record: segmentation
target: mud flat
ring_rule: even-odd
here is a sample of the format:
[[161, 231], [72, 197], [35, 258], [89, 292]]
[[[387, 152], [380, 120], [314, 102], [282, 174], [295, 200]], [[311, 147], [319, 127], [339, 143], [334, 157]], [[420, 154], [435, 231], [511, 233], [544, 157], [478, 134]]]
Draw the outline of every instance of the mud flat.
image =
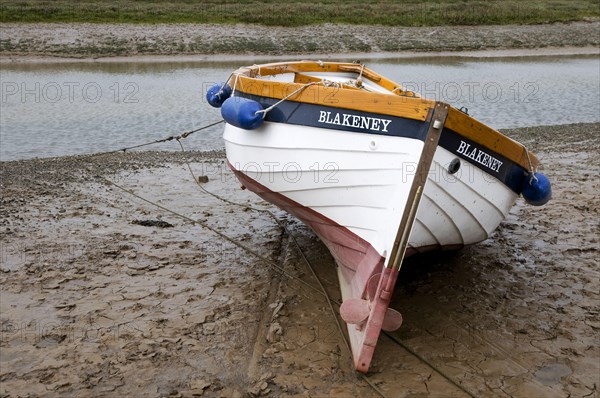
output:
[[[307, 263], [313, 267], [336, 305], [339, 299], [334, 264], [325, 247], [306, 227], [240, 187], [223, 162], [222, 152], [198, 153], [145, 152], [1, 162], [1, 205], [0, 324], [0, 397], [35, 396], [188, 396], [229, 397], [254, 396], [315, 397], [380, 396], [366, 380], [352, 370], [350, 357], [329, 308]], [[596, 397], [600, 385], [598, 223], [599, 217], [600, 123], [519, 129], [508, 132], [538, 153], [554, 185], [554, 200], [542, 208], [527, 207], [520, 199], [508, 218], [487, 241], [455, 253], [414, 257], [404, 264], [392, 305], [404, 314], [405, 324], [396, 333], [381, 336], [367, 380], [387, 397], [576, 397]], [[191, 223], [123, 191], [106, 180], [208, 226]], [[231, 201], [226, 203], [198, 188], [186, 167], [187, 161], [197, 176], [207, 176], [202, 188]], [[261, 259], [213, 231], [223, 234], [259, 255]], [[271, 210], [274, 216], [251, 209]]]
[[279, 27], [244, 24], [221, 25], [217, 24], [103, 24], [79, 23], [0, 23], [0, 54], [8, 61], [32, 56], [82, 58], [90, 58], [141, 55], [222, 55], [241, 54], [257, 56], [270, 55], [318, 54], [324, 57], [329, 54], [350, 53], [382, 53], [416, 51], [457, 51], [511, 49], [530, 49], [572, 47], [597, 47], [600, 43], [598, 33], [600, 22], [596, 18], [578, 22], [528, 25], [417, 27], [402, 27], [370, 25], [321, 24], [302, 27]]

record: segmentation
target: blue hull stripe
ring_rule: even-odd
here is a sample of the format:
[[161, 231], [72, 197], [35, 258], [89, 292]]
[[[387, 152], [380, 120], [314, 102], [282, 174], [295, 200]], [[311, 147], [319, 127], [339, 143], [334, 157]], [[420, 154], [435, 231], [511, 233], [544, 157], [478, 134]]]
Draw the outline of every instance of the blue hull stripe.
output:
[[[323, 128], [352, 132], [413, 138], [424, 141], [429, 126], [429, 122], [373, 113], [356, 111], [328, 106], [297, 102], [286, 100], [266, 114], [265, 121]], [[259, 102], [265, 109], [279, 100], [266, 97], [261, 97], [239, 92], [235, 92], [236, 96], [247, 98]]]
[[438, 144], [441, 147], [447, 150], [461, 159], [477, 167], [502, 182], [515, 193], [520, 194], [522, 190], [521, 186], [527, 172], [519, 165], [499, 154], [470, 140], [465, 138], [452, 130], [444, 128]]

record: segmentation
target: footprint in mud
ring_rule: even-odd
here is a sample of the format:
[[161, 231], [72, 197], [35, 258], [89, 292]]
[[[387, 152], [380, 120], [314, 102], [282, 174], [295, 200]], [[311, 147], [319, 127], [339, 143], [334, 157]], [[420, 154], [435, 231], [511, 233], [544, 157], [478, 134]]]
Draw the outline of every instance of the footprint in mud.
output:
[[161, 220], [136, 220], [138, 219], [131, 221], [131, 224], [149, 227], [168, 228], [172, 228], [174, 224], [171, 224], [165, 221]]
[[561, 378], [569, 375], [573, 372], [569, 367], [563, 364], [556, 363], [554, 364], [549, 364], [542, 367], [535, 373], [535, 377], [537, 381], [546, 386], [554, 385], [560, 382]]

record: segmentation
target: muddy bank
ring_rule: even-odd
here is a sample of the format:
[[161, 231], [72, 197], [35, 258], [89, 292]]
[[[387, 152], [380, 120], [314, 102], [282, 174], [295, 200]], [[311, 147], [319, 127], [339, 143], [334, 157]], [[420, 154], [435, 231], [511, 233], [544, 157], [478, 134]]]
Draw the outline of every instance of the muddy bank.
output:
[[76, 57], [60, 57], [45, 55], [11, 55], [0, 58], [0, 65], [17, 64], [74, 64], [123, 63], [175, 63], [198, 62], [210, 64], [229, 63], [238, 61], [260, 63], [282, 61], [314, 59], [336, 61], [360, 60], [361, 62], [388, 59], [421, 59], [441, 57], [457, 57], [465, 59], [484, 59], [559, 56], [586, 56], [599, 54], [599, 48], [594, 46], [576, 47], [571, 46], [567, 47], [555, 47], [520, 49], [503, 49], [440, 51], [363, 52], [343, 53], [301, 53], [282, 55], [256, 54], [192, 54], [162, 55], [140, 54], [125, 56]]
[[[201, 396], [214, 397], [269, 396], [380, 396], [350, 367], [350, 358], [331, 314], [303, 255], [316, 271], [334, 301], [339, 299], [334, 264], [326, 249], [305, 226], [242, 189], [224, 164], [223, 153], [185, 153], [144, 152], [7, 162], [0, 163], [2, 252], [0, 268], [0, 396]], [[391, 305], [404, 314], [405, 323], [397, 333], [381, 337], [368, 378], [386, 397], [439, 396], [542, 397], [597, 396], [600, 383], [598, 337], [600, 317], [598, 246], [600, 123], [512, 130], [509, 134], [535, 149], [553, 183], [554, 199], [547, 207], [531, 208], [520, 200], [497, 231], [485, 242], [452, 254], [413, 257], [405, 264]], [[157, 208], [108, 184], [106, 179], [201, 223], [260, 253], [265, 262], [208, 229]], [[224, 202], [204, 192], [192, 181], [186, 161], [197, 176], [209, 177], [203, 188], [236, 203]], [[270, 209], [275, 218], [249, 208]]]
[[599, 46], [600, 42], [598, 32], [600, 21], [591, 20], [587, 22], [581, 22], [528, 25], [435, 27], [399, 27], [326, 24], [293, 28], [238, 24], [232, 25], [157, 24], [151, 25], [129, 24], [43, 23], [36, 24], [12, 23], [0, 23], [0, 53], [4, 56], [40, 56], [90, 58], [138, 55], [163, 55], [226, 54], [273, 55], [359, 53], [418, 51], [457, 51], [503, 49], [528, 49], [552, 47], [569, 47]]

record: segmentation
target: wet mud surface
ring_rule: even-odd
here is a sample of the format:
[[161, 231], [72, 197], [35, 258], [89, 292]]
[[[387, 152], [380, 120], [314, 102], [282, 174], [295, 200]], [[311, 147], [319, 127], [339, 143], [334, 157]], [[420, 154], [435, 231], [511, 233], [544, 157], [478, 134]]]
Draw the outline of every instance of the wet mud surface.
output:
[[[308, 264], [312, 266], [337, 308], [340, 297], [334, 262], [323, 244], [298, 221], [242, 189], [223, 162], [224, 153], [176, 153], [150, 152], [6, 162], [1, 163], [0, 364], [0, 397], [37, 396], [173, 396], [238, 397], [256, 396], [413, 397], [597, 397], [600, 375], [599, 219], [600, 123], [521, 129], [508, 132], [538, 154], [553, 184], [553, 202], [537, 209], [520, 200], [489, 240], [457, 252], [412, 257], [404, 263], [392, 303], [405, 317], [400, 330], [381, 337], [367, 379], [353, 371], [350, 357], [330, 309]], [[221, 201], [195, 185], [185, 163], [189, 161], [196, 176], [208, 176], [203, 188], [238, 204]], [[158, 208], [109, 184], [107, 180], [189, 218], [185, 219]], [[261, 257], [231, 242], [224, 235]]]

